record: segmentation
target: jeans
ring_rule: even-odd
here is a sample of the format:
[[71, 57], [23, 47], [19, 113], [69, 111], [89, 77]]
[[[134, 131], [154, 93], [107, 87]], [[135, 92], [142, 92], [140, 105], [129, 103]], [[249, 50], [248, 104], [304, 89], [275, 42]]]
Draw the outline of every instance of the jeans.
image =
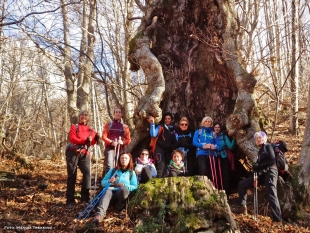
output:
[[68, 177], [67, 180], [67, 187], [66, 194], [67, 204], [74, 203], [74, 199], [75, 187], [77, 175], [77, 168], [79, 167], [83, 175], [82, 181], [81, 194], [81, 201], [89, 202], [89, 192], [91, 184], [90, 178], [91, 180], [90, 168], [91, 164], [90, 157], [86, 156], [77, 156], [75, 151], [73, 150], [69, 150], [66, 152], [67, 172]]
[[124, 185], [116, 190], [110, 190], [109, 188], [101, 199], [98, 205], [96, 215], [101, 215], [99, 216], [104, 217], [106, 216], [106, 212], [108, 208], [112, 198], [115, 200], [115, 208], [119, 210], [122, 210], [126, 205], [126, 200], [128, 197], [130, 193], [130, 192]]

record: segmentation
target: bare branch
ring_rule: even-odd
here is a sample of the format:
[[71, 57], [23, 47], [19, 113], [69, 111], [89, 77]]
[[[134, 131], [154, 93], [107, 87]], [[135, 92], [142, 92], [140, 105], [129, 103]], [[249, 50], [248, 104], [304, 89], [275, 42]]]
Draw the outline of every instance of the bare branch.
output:
[[[53, 10], [40, 12], [32, 12], [26, 15], [20, 19], [16, 21], [8, 23], [0, 23], [0, 26], [7, 26], [21, 23], [23, 21], [28, 17], [32, 15], [38, 15], [42, 14], [51, 13], [56, 11], [65, 6], [70, 5], [78, 4], [82, 2], [84, 0], [80, 0], [77, 2], [69, 3], [62, 5], [61, 5]], [[5, 19], [0, 20], [3, 22], [4, 20]]]

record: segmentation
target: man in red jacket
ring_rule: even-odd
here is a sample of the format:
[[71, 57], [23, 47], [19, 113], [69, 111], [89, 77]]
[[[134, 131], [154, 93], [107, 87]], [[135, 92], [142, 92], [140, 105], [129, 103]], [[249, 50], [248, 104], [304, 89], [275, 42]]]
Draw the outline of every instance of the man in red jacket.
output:
[[119, 149], [119, 154], [122, 154], [125, 150], [126, 147], [131, 141], [130, 133], [129, 128], [127, 125], [123, 124], [121, 120], [122, 116], [122, 110], [119, 108], [115, 108], [114, 111], [114, 118], [112, 122], [110, 122], [106, 123], [104, 128], [103, 130], [102, 139], [105, 143], [104, 158], [104, 172], [106, 175], [108, 171], [115, 166], [115, 161], [117, 161], [116, 154]]

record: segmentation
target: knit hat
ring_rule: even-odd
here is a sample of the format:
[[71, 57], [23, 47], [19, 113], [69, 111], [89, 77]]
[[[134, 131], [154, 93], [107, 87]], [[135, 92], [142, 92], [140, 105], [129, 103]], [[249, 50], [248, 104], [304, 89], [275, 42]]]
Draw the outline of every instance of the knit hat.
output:
[[261, 131], [257, 132], [254, 134], [254, 138], [256, 141], [257, 136], [261, 136], [262, 138], [263, 143], [266, 143], [267, 141], [267, 136], [265, 132]]

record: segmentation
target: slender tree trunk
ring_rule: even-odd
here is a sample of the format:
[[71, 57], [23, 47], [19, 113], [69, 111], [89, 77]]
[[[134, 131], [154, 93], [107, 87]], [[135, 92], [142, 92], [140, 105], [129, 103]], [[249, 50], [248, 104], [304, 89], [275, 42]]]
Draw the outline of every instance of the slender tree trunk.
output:
[[130, 92], [129, 88], [131, 80], [130, 81], [131, 77], [129, 67], [128, 57], [129, 47], [129, 42], [132, 36], [133, 27], [133, 23], [130, 19], [129, 21], [128, 19], [129, 18], [133, 17], [134, 11], [134, 0], [127, 1], [127, 8], [126, 6], [127, 11], [127, 19], [123, 20], [125, 20], [125, 28], [124, 26], [125, 34], [125, 47], [124, 51], [125, 57], [122, 78], [123, 76], [122, 82], [123, 80], [122, 84], [124, 92], [124, 110], [125, 114], [124, 118], [126, 123], [128, 124], [129, 128], [133, 130], [135, 128], [133, 115], [134, 117], [134, 104], [133, 97]]
[[49, 120], [50, 128], [50, 132], [49, 136], [52, 140], [53, 146], [53, 152], [56, 152], [57, 144], [57, 139], [56, 132], [54, 126], [53, 120], [52, 113], [50, 109], [48, 101], [49, 97], [48, 98], [46, 84], [44, 78], [43, 79], [43, 85], [42, 92], [43, 90], [44, 99], [46, 110]]
[[61, 0], [62, 8], [63, 25], [64, 47], [63, 53], [64, 59], [64, 70], [63, 70], [65, 78], [66, 84], [67, 101], [68, 111], [70, 118], [70, 122], [74, 123], [77, 122], [77, 112], [78, 110], [76, 106], [76, 97], [75, 82], [75, 78], [72, 74], [71, 56], [70, 39], [68, 13], [68, 8], [65, 4], [68, 2], [65, 0]]
[[299, 3], [294, 0], [292, 0], [292, 51], [291, 72], [291, 83], [290, 81], [291, 87], [290, 85], [291, 91], [291, 102], [290, 123], [290, 129], [291, 133], [295, 135], [297, 134], [298, 122], [298, 94], [299, 84], [298, 86], [299, 78], [299, 58], [298, 60], [299, 54], [298, 56], [299, 48], [298, 25], [298, 9]]
[[[1, 10], [0, 8], [1, 12], [1, 19], [3, 19], [2, 23], [4, 23], [5, 19], [5, 11], [7, 3], [7, 0], [3, 0], [2, 3]], [[2, 51], [3, 41], [4, 43], [3, 32], [3, 26], [0, 26], [0, 52]], [[0, 78], [0, 94], [1, 92], [1, 85], [2, 81]]]
[[88, 33], [87, 29], [89, 20], [87, 15], [88, 9], [88, 1], [83, 1], [83, 5], [82, 24], [81, 26], [82, 30], [82, 36], [80, 44], [79, 68], [79, 71], [77, 77], [77, 106], [79, 109], [83, 109], [80, 107], [85, 107], [83, 103], [85, 102], [84, 97], [85, 97], [83, 89], [84, 87], [85, 68], [87, 57], [86, 59], [87, 49], [87, 37]]

